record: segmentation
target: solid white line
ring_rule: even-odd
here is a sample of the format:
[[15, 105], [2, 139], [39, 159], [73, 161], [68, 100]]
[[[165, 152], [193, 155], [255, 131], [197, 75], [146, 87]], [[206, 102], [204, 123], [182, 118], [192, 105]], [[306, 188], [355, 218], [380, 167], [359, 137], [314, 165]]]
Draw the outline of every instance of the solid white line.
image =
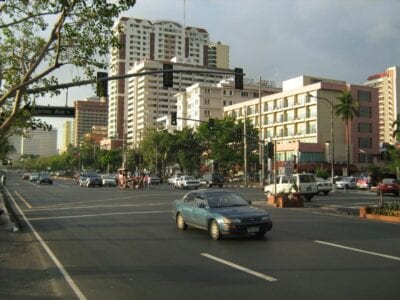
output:
[[14, 203], [14, 204], [33, 233], [36, 238], [52, 260], [55, 264], [77, 297], [81, 300], [86, 300], [87, 298], [86, 297], [81, 291], [69, 274], [61, 263], [52, 251], [47, 245], [46, 243], [41, 237], [28, 220], [24, 214], [7, 188], [5, 188], [5, 189], [10, 197]]
[[143, 207], [152, 206], [171, 205], [170, 203], [162, 202], [158, 203], [154, 203], [138, 204], [125, 204], [117, 205], [113, 204], [103, 205], [82, 206], [68, 207], [59, 207], [41, 208], [37, 208], [30, 210], [27, 211], [30, 212], [47, 211], [66, 210], [85, 209], [98, 208], [110, 208], [131, 207]]
[[360, 249], [349, 247], [337, 244], [327, 242], [316, 240], [313, 242], [330, 246], [344, 249], [362, 253], [367, 254], [373, 255], [389, 259], [400, 261], [400, 257], [393, 256], [382, 254], [376, 252], [368, 251]]
[[52, 220], [59, 219], [68, 219], [79, 218], [98, 217], [116, 215], [123, 215], [144, 214], [165, 213], [171, 213], [171, 211], [170, 210], [166, 210], [164, 211], [153, 211], [133, 212], [127, 212], [109, 213], [95, 214], [77, 215], [63, 216], [49, 217], [45, 217], [29, 218], [29, 220], [34, 221]]
[[23, 202], [30, 210], [32, 207], [28, 202], [28, 201], [23, 198], [17, 191], [14, 191], [15, 193]]
[[247, 268], [228, 261], [214, 256], [207, 253], [201, 253], [201, 255], [210, 259], [221, 263], [227, 265], [231, 267], [247, 273], [260, 278], [268, 281], [271, 282], [277, 281], [277, 279], [267, 275], [257, 272]]

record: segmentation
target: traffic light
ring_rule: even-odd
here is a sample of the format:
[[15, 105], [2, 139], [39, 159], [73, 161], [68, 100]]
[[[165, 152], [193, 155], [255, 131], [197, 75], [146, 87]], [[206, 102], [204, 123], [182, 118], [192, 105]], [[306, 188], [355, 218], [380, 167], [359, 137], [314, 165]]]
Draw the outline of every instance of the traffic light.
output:
[[274, 143], [272, 142], [268, 142], [267, 147], [268, 158], [272, 158], [270, 159], [274, 158]]
[[105, 72], [97, 72], [96, 77], [96, 95], [99, 97], [107, 97], [108, 95], [108, 82], [106, 78], [108, 77], [108, 74]]
[[171, 125], [176, 126], [177, 124], [177, 114], [176, 112], [172, 112], [171, 115]]
[[163, 71], [164, 69], [163, 76], [163, 87], [167, 88], [172, 87], [173, 87], [173, 65], [171, 64], [163, 64]]
[[209, 130], [213, 130], [215, 125], [214, 119], [212, 118], [211, 117], [208, 121], [208, 126]]
[[238, 89], [243, 90], [243, 69], [241, 68], [236, 68], [234, 69], [235, 75], [235, 89]]

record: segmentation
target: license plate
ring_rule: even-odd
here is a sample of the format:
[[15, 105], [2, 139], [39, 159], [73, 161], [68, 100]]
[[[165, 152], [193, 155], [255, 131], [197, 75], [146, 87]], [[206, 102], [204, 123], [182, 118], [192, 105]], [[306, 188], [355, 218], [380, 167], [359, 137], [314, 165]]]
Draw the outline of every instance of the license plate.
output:
[[247, 229], [248, 233], [255, 233], [259, 231], [259, 227], [248, 227]]

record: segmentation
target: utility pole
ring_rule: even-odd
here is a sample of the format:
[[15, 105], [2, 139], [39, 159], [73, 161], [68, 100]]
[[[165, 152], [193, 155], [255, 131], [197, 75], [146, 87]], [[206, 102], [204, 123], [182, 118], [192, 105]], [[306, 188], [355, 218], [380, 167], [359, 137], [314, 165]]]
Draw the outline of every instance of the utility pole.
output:
[[264, 160], [264, 143], [260, 141], [264, 140], [263, 139], [262, 126], [262, 111], [261, 92], [261, 77], [260, 75], [259, 82], [259, 144], [259, 165], [261, 165], [261, 169], [259, 175], [260, 187], [263, 187], [264, 179], [265, 167]]
[[245, 110], [244, 125], [244, 133], [243, 137], [244, 145], [244, 175], [245, 187], [249, 186], [248, 185], [247, 174], [247, 129], [246, 125], [247, 115], [247, 106], [245, 106]]

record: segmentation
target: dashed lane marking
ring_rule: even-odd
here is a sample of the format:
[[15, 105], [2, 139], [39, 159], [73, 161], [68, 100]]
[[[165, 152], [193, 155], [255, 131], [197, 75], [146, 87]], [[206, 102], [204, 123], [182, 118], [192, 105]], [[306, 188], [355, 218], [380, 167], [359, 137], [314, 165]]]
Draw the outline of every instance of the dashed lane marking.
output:
[[260, 278], [270, 282], [272, 282], [279, 281], [276, 278], [260, 273], [250, 269], [237, 264], [231, 262], [214, 256], [207, 253], [201, 253], [201, 255], [205, 257], [218, 262], [224, 264], [241, 271]]

